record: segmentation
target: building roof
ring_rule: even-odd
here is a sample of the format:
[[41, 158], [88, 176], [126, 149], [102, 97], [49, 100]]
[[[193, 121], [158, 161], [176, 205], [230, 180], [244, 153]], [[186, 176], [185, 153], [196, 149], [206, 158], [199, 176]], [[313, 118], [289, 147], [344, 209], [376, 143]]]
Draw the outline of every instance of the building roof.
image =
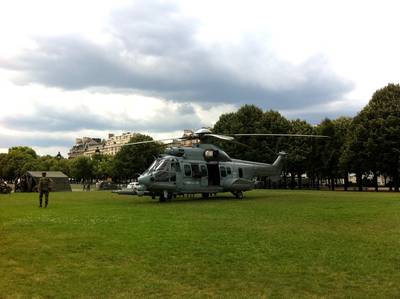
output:
[[52, 178], [67, 178], [69, 177], [60, 171], [28, 171], [27, 173], [33, 177], [37, 177], [35, 178], [41, 177], [43, 172], [46, 172], [46, 176]]

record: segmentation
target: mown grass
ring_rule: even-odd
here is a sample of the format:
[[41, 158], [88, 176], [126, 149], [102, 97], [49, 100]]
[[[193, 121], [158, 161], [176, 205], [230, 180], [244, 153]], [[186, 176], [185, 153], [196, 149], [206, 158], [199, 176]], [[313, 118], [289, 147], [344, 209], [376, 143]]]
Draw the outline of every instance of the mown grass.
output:
[[51, 193], [49, 209], [38, 209], [37, 194], [16, 194], [0, 196], [0, 298], [50, 297], [65, 298], [88, 297], [218, 297], [281, 298], [400, 297], [400, 195], [392, 193], [370, 193], [266, 190], [247, 192], [243, 201], [234, 199], [228, 194], [215, 199], [180, 199], [163, 205], [146, 197], [121, 196], [105, 192]]

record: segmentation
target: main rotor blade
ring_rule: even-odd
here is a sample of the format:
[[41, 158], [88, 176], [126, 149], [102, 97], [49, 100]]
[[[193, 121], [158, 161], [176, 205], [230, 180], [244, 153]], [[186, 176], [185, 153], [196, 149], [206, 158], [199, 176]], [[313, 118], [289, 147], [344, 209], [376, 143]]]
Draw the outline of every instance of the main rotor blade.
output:
[[135, 145], [144, 144], [153, 143], [157, 143], [165, 141], [183, 140], [185, 140], [185, 138], [179, 137], [177, 138], [170, 138], [154, 140], [141, 141], [137, 142], [127, 143], [122, 146], [126, 146]]
[[209, 133], [211, 134], [205, 134], [202, 136], [209, 136], [224, 140], [229, 141], [235, 140], [234, 139], [234, 137], [223, 135], [215, 134]]
[[321, 135], [315, 135], [297, 134], [264, 134], [255, 133], [251, 134], [231, 134], [229, 135], [238, 136], [268, 136], [287, 137], [302, 137], [319, 138], [329, 138], [329, 136]]

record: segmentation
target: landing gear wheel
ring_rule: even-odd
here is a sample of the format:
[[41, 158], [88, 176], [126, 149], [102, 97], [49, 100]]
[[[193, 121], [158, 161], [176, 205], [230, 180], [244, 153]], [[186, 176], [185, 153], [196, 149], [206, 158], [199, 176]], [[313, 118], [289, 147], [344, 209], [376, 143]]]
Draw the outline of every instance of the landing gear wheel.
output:
[[243, 192], [240, 191], [235, 193], [234, 194], [237, 199], [243, 199], [244, 195], [243, 197]]
[[209, 198], [209, 193], [202, 193], [202, 198], [207, 199]]

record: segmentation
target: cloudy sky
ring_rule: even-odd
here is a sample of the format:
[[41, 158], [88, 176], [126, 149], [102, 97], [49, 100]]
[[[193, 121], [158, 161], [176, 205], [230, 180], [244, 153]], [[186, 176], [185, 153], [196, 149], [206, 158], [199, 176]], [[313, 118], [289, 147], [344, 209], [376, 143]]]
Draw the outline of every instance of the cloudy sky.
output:
[[396, 0], [362, 1], [350, 0], [320, 1], [316, 0], [246, 1], [205, 0], [165, 1], [150, 0], [136, 1], [95, 1], [13, 0], [0, 3], [0, 152], [14, 145], [31, 145], [41, 154], [67, 153], [77, 137], [88, 136], [105, 138], [108, 132], [139, 131], [157, 138], [180, 135], [183, 129], [214, 125], [221, 113], [233, 111], [245, 103], [255, 104], [264, 109], [278, 110], [288, 118], [302, 118], [316, 124], [325, 117], [353, 115], [367, 103], [374, 91], [390, 82], [398, 83], [400, 76], [400, 41], [398, 37], [400, 4]]

